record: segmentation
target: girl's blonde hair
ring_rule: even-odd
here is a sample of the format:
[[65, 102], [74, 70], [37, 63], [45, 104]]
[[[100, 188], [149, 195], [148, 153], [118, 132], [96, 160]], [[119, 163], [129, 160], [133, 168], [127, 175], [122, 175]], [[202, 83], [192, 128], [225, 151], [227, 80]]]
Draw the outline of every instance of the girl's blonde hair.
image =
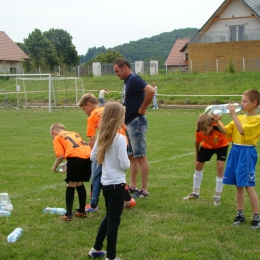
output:
[[104, 160], [105, 155], [106, 151], [110, 148], [117, 133], [119, 129], [121, 129], [125, 116], [125, 107], [123, 107], [120, 103], [111, 101], [106, 104], [103, 112], [101, 121], [97, 143], [98, 146], [97, 159], [98, 164], [101, 164]]

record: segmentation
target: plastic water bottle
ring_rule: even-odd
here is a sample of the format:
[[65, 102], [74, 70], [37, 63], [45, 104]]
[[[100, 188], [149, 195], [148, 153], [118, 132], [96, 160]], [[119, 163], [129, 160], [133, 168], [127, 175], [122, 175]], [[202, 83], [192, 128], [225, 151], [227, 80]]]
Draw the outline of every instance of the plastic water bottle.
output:
[[3, 210], [1, 208], [0, 213], [0, 217], [9, 217], [11, 214], [9, 211]]
[[56, 170], [60, 172], [66, 172], [67, 170], [67, 162], [59, 164]]
[[66, 213], [66, 209], [62, 208], [52, 208], [52, 214], [64, 215]]
[[16, 228], [13, 232], [8, 235], [7, 240], [7, 241], [12, 243], [17, 241], [22, 234], [23, 230], [22, 228]]
[[52, 208], [48, 207], [44, 209], [43, 208], [43, 213], [49, 214], [53, 214], [64, 215], [66, 213], [66, 209], [62, 208]]
[[10, 213], [13, 209], [13, 205], [11, 204], [7, 204], [9, 205], [0, 205], [0, 210], [9, 211]]
[[53, 208], [47, 207], [41, 211], [44, 213], [46, 213], [49, 214], [47, 213], [51, 214], [52, 209]]
[[12, 211], [13, 209], [13, 205], [11, 203], [8, 193], [0, 193], [0, 209], [3, 210]]
[[[211, 113], [219, 115], [224, 114], [230, 113], [230, 110], [226, 107], [230, 104], [222, 104], [220, 105], [212, 105], [212, 108], [211, 108], [213, 112]], [[242, 108], [242, 106], [240, 104], [236, 103], [233, 104], [235, 108], [235, 112], [239, 112]]]

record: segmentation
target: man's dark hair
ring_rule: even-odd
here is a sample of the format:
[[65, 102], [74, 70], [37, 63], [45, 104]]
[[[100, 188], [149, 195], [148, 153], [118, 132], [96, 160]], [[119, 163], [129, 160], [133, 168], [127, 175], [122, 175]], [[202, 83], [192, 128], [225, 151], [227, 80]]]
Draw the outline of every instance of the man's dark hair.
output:
[[116, 65], [120, 68], [122, 68], [125, 64], [129, 69], [130, 67], [130, 63], [126, 60], [122, 58], [117, 59], [114, 63], [114, 65]]

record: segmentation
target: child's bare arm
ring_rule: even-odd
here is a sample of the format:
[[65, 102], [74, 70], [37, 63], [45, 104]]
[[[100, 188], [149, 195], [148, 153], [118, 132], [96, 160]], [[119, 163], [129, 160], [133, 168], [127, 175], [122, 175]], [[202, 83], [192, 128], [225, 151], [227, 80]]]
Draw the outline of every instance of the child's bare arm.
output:
[[59, 164], [63, 161], [64, 157], [64, 155], [60, 155], [62, 156], [57, 157], [53, 165], [52, 170], [55, 172], [59, 172], [56, 170]]
[[230, 113], [232, 117], [237, 128], [237, 129], [241, 135], [244, 135], [244, 130], [243, 130], [241, 122], [238, 120], [237, 115], [235, 111], [235, 108], [233, 104], [229, 104], [227, 107], [230, 111]]

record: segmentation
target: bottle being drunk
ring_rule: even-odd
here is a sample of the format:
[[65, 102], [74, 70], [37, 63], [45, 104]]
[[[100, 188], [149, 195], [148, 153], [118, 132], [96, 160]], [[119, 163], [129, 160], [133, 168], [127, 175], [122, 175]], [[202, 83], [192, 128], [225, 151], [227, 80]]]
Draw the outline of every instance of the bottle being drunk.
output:
[[[220, 105], [212, 105], [212, 113], [215, 114], [221, 115], [222, 114], [226, 114], [230, 113], [230, 110], [226, 107], [230, 104], [222, 104]], [[235, 103], [233, 104], [235, 108], [235, 112], [239, 112], [242, 108], [241, 104]]]

